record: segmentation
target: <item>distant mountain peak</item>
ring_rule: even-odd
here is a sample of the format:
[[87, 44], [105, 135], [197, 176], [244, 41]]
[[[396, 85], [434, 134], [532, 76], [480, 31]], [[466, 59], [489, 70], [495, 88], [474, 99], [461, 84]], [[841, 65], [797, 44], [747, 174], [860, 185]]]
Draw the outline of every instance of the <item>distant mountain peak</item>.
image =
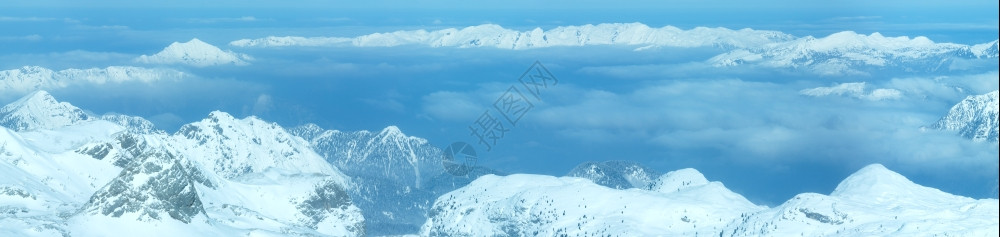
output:
[[288, 132], [292, 134], [303, 138], [308, 141], [311, 141], [317, 138], [326, 132], [326, 130], [316, 124], [312, 123], [308, 123], [296, 127], [287, 129]]
[[383, 134], [394, 134], [392, 135], [402, 134], [401, 130], [397, 127], [397, 126], [391, 125], [386, 127], [380, 132]]
[[704, 175], [697, 170], [692, 168], [686, 168], [667, 173], [655, 181], [651, 186], [653, 190], [667, 193], [681, 190], [687, 188], [687, 187], [698, 186], [709, 184], [709, 181], [704, 176]]
[[913, 182], [902, 175], [891, 170], [880, 164], [871, 164], [857, 171], [842, 181], [831, 194], [831, 196], [846, 198], [862, 199], [876, 202], [909, 200], [914, 198], [953, 197], [954, 196], [933, 188], [924, 187]]
[[[242, 176], [246, 174], [262, 172], [269, 169], [277, 169], [283, 171], [306, 173], [316, 173], [340, 176], [339, 172], [311, 149], [306, 141], [289, 133], [276, 123], [264, 121], [252, 116], [242, 119], [238, 119], [225, 112], [213, 111], [203, 120], [182, 126], [175, 135], [194, 141], [188, 148], [200, 151], [204, 156], [196, 160], [211, 168], [224, 177], [231, 178]], [[340, 177], [346, 183], [346, 178]]]
[[16, 131], [22, 131], [38, 129], [49, 129], [61, 127], [74, 124], [91, 119], [89, 115], [82, 110], [66, 102], [61, 102], [55, 99], [52, 95], [45, 91], [40, 90], [29, 94], [14, 102], [0, 108], [0, 126], [4, 126]]
[[937, 122], [929, 127], [931, 128], [956, 131], [962, 136], [977, 141], [997, 142], [1000, 134], [998, 127], [1000, 127], [1000, 101], [998, 98], [1000, 91], [994, 91], [981, 95], [973, 95], [969, 96], [951, 108], [949, 112]]
[[648, 188], [655, 179], [661, 175], [661, 173], [636, 162], [619, 160], [610, 160], [612, 161], [594, 162], [585, 162], [577, 166], [569, 172], [566, 176], [587, 178], [595, 183], [600, 185], [617, 189], [622, 189], [637, 188], [644, 189]]
[[405, 138], [406, 136], [397, 126], [391, 125], [386, 127], [379, 132], [379, 137], [387, 138], [391, 137], [396, 138], [396, 137]]
[[913, 185], [911, 181], [899, 174], [888, 169], [880, 164], [871, 164], [857, 171], [842, 181], [833, 192], [832, 196], [840, 196], [851, 193], [880, 192], [884, 190], [873, 189], [879, 187], [890, 187], [895, 186], [898, 188]]
[[980, 44], [972, 45], [966, 48], [970, 54], [976, 58], [996, 58], [1000, 57], [1000, 39], [991, 42]]
[[225, 51], [215, 46], [202, 41], [196, 38], [194, 38], [187, 42], [174, 42], [156, 54], [150, 55], [142, 55], [135, 60], [142, 63], [159, 64], [184, 64], [199, 67], [214, 66], [230, 64], [239, 65], [248, 65], [247, 61], [253, 59], [250, 56], [229, 51]]
[[209, 119], [215, 122], [226, 121], [235, 121], [236, 119], [235, 117], [228, 113], [222, 111], [217, 110], [210, 112], [207, 117], [207, 119]]

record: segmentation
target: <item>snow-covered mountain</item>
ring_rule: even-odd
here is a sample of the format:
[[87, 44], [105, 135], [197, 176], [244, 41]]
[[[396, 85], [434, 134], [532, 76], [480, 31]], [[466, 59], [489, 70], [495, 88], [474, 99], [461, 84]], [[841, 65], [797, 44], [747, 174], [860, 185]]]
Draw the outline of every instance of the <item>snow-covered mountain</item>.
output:
[[888, 236], [990, 236], [998, 235], [998, 201], [994, 199], [975, 200], [970, 198], [952, 195], [939, 190], [918, 185], [878, 164], [873, 164], [861, 169], [841, 182], [831, 195], [808, 193], [800, 194], [779, 206], [764, 211], [743, 216], [737, 221], [730, 223], [721, 234], [727, 236], [854, 236], [865, 235]]
[[[236, 119], [222, 112], [213, 112], [204, 120], [187, 125], [183, 130], [171, 135], [147, 127], [150, 123], [139, 117], [119, 116], [90, 117], [80, 121], [68, 122], [58, 119], [22, 121], [18, 119], [47, 118], [42, 109], [61, 105], [63, 110], [74, 111], [72, 105], [52, 99], [27, 104], [35, 97], [52, 98], [46, 92], [37, 92], [8, 106], [23, 112], [27, 116], [11, 117], [11, 124], [38, 124], [29, 130], [18, 132], [4, 128], [0, 134], [0, 169], [3, 173], [0, 182], [0, 235], [33, 236], [71, 235], [76, 236], [103, 236], [120, 234], [123, 228], [140, 235], [308, 235], [354, 236], [365, 235], [365, 219], [349, 197], [347, 189], [354, 187], [349, 179], [311, 150], [303, 139], [290, 135], [277, 125], [254, 118]], [[95, 228], [95, 226], [116, 226], [120, 228]]]
[[137, 62], [153, 64], [183, 64], [198, 67], [216, 66], [229, 64], [238, 65], [248, 65], [248, 61], [254, 59], [248, 55], [237, 53], [230, 51], [225, 51], [217, 47], [195, 38], [187, 42], [176, 42], [172, 43], [161, 51], [152, 55], [141, 55], [135, 59]]
[[843, 74], [860, 73], [860, 69], [874, 67], [899, 67], [905, 71], [934, 71], [948, 69], [952, 58], [997, 58], [996, 41], [972, 46], [952, 43], [936, 43], [923, 36], [911, 38], [905, 36], [895, 37], [886, 37], [876, 32], [869, 35], [864, 35], [849, 31], [845, 31], [819, 38], [808, 36], [792, 40], [736, 49], [709, 59], [709, 63], [720, 67], [747, 64], [755, 64], [767, 67], [805, 69], [821, 74]]
[[585, 178], [518, 174], [507, 176], [486, 175], [476, 180], [467, 186], [444, 195], [435, 202], [428, 221], [423, 227], [421, 234], [432, 236], [667, 236], [717, 235], [725, 225], [744, 215], [765, 209], [726, 189], [721, 183], [708, 181], [694, 169], [686, 169], [665, 174], [658, 178], [653, 190], [635, 189], [618, 190], [598, 185]]
[[0, 71], [0, 91], [20, 92], [27, 93], [40, 90], [64, 88], [71, 85], [117, 83], [134, 81], [139, 82], [151, 82], [161, 80], [170, 80], [183, 78], [188, 76], [184, 73], [176, 70], [157, 68], [148, 68], [128, 66], [113, 66], [105, 68], [75, 69], [67, 69], [56, 71], [47, 68], [36, 66], [25, 66], [21, 68]]
[[307, 139], [314, 150], [356, 182], [356, 189], [351, 190], [351, 197], [360, 208], [365, 216], [370, 235], [387, 235], [410, 234], [417, 232], [426, 219], [433, 200], [442, 194], [463, 186], [479, 176], [496, 172], [488, 169], [478, 168], [466, 176], [459, 177], [448, 174], [443, 168], [441, 150], [431, 144], [425, 139], [406, 135], [398, 127], [392, 126], [387, 127], [378, 132], [363, 131], [345, 132], [334, 130], [325, 130], [314, 124], [307, 124], [289, 130], [294, 134]]
[[182, 126], [177, 132], [175, 138], [178, 143], [184, 143], [186, 152], [205, 156], [198, 161], [218, 174], [226, 178], [236, 178], [249, 173], [258, 173], [272, 169], [280, 172], [335, 175], [342, 175], [311, 149], [306, 141], [288, 133], [281, 127], [275, 123], [269, 123], [253, 117], [242, 119], [236, 119], [227, 113], [219, 111], [210, 112], [208, 117], [200, 121]]
[[705, 62], [718, 67], [727, 67], [741, 65], [757, 65], [773, 68], [785, 68], [808, 71], [823, 75], [863, 74], [868, 70], [891, 68], [906, 72], [929, 72], [951, 70], [953, 61], [962, 59], [995, 60], [1000, 57], [997, 40], [981, 44], [969, 45], [950, 43], [939, 43], [922, 36], [909, 37], [905, 36], [888, 37], [876, 32], [866, 35], [850, 31], [839, 32], [823, 37], [806, 36], [798, 37], [777, 31], [697, 27], [685, 30], [670, 26], [655, 28], [639, 23], [606, 23], [594, 25], [562, 26], [546, 30], [540, 28], [524, 31], [515, 30], [492, 24], [434, 30], [408, 30], [343, 37], [328, 37], [272, 36], [256, 39], [242, 39], [229, 42], [232, 47], [287, 47], [291, 46], [324, 47], [350, 46], [357, 47], [392, 47], [406, 45], [417, 45], [433, 47], [477, 48], [482, 47], [519, 50], [536, 48], [611, 45], [630, 47], [636, 50], [664, 47], [713, 47], [730, 51], [710, 58]]
[[633, 161], [605, 161], [603, 162], [586, 162], [579, 165], [570, 171], [566, 176], [586, 178], [597, 184], [608, 187], [618, 189], [625, 189], [634, 188], [647, 189], [661, 174], [659, 172]]
[[939, 190], [918, 185], [878, 164], [863, 168], [840, 183], [831, 195], [808, 193], [798, 195], [778, 207], [770, 208], [754, 205], [738, 194], [731, 192], [718, 182], [710, 182], [694, 169], [683, 169], [664, 174], [650, 185], [650, 190], [633, 189], [621, 190], [604, 187], [582, 178], [517, 174], [508, 176], [485, 175], [467, 186], [442, 196], [436, 201], [421, 234], [431, 236], [520, 236], [531, 235], [554, 236], [768, 236], [903, 236], [924, 235], [947, 236], [993, 236], [999, 233], [998, 199], [977, 200], [945, 193]]
[[349, 45], [361, 47], [390, 47], [404, 45], [421, 45], [433, 47], [489, 47], [505, 49], [523, 49], [566, 46], [610, 45], [634, 46], [638, 48], [649, 47], [729, 47], [742, 48], [789, 40], [794, 37], [780, 32], [748, 29], [734, 30], [723, 28], [714, 28], [698, 27], [687, 31], [671, 26], [653, 28], [641, 23], [606, 23], [597, 25], [563, 26], [547, 30], [537, 28], [527, 31], [519, 31], [492, 24], [486, 24], [466, 27], [461, 29], [451, 28], [432, 31], [423, 30], [399, 31], [384, 33], [376, 33], [349, 38], [345, 37], [269, 37], [257, 39], [244, 39], [233, 41], [229, 45], [243, 47], [326, 46]]
[[0, 125], [16, 131], [23, 131], [39, 129], [53, 129], [82, 122], [92, 118], [82, 110], [66, 102], [59, 102], [47, 92], [43, 91], [36, 91], [12, 103], [0, 108]]
[[940, 129], [954, 131], [958, 132], [961, 136], [977, 141], [998, 142], [998, 120], [1000, 120], [1000, 113], [998, 113], [1000, 105], [1000, 101], [998, 101], [998, 91], [994, 91], [986, 94], [969, 96], [951, 108], [947, 115], [929, 127], [936, 129]]
[[986, 43], [973, 45], [965, 47], [964, 54], [963, 56], [978, 58], [995, 58], [1000, 57], [1000, 40], [996, 40]]
[[[40, 90], [0, 109], [4, 123], [0, 130], [0, 231], [0, 236], [104, 236], [127, 232], [142, 235], [209, 235], [213, 236], [290, 235], [357, 236], [371, 234], [403, 234], [479, 236], [567, 235], [770, 236], [849, 236], [868, 235], [891, 236], [931, 235], [954, 236], [996, 236], [1000, 230], [998, 199], [972, 199], [921, 186], [879, 164], [867, 166], [842, 181], [830, 195], [803, 193], [774, 208], [756, 205], [717, 182], [711, 182], [695, 169], [681, 169], [661, 175], [636, 163], [622, 161], [583, 163], [569, 174], [586, 178], [519, 174], [498, 177], [493, 170], [477, 168], [467, 176], [452, 176], [442, 169], [440, 151], [424, 139], [406, 135], [394, 125], [377, 132], [344, 132], [324, 129], [311, 124], [288, 130], [254, 117], [239, 119], [218, 110], [172, 134], [157, 130], [144, 118], [121, 115], [93, 116]], [[993, 105], [992, 117], [996, 119], [996, 91], [960, 102], [960, 111], [973, 111]], [[953, 121], [972, 121], [960, 115]]]

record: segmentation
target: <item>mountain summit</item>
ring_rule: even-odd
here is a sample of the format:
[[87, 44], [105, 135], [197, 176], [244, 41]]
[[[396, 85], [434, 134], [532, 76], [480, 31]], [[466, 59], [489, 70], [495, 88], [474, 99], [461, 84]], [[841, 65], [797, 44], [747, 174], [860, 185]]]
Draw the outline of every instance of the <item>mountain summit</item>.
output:
[[222, 50], [217, 47], [195, 38], [185, 43], [176, 42], [172, 43], [161, 51], [151, 56], [141, 55], [135, 60], [142, 63], [159, 64], [184, 64], [199, 67], [215, 66], [228, 64], [241, 65], [247, 65], [247, 60], [253, 60], [250, 56], [229, 51]]
[[854, 198], [875, 201], [910, 199], [916, 197], [926, 198], [943, 196], [950, 197], [954, 196], [933, 188], [924, 187], [914, 183], [905, 177], [888, 169], [880, 164], [871, 164], [861, 169], [843, 180], [831, 194], [831, 196], [846, 198]]
[[79, 123], [93, 118], [82, 110], [68, 103], [58, 101], [46, 91], [36, 91], [12, 103], [0, 108], [0, 125], [16, 131], [23, 131], [39, 129], [51, 129]]
[[310, 148], [308, 143], [302, 139], [288, 133], [281, 127], [275, 123], [266, 122], [255, 117], [237, 119], [227, 113], [219, 111], [213, 111], [203, 120], [182, 126], [175, 135], [184, 139], [177, 139], [178, 143], [189, 142], [184, 149], [204, 155], [200, 160], [206, 167], [210, 167], [225, 178], [234, 178], [250, 173], [256, 173], [274, 169], [282, 172], [303, 173], [318, 173], [330, 175], [339, 175], [340, 173]]

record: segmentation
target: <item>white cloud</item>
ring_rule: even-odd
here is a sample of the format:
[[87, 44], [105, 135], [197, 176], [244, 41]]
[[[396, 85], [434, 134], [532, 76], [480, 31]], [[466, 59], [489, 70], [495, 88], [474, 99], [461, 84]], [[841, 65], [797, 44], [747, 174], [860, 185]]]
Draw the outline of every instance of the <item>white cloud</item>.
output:
[[273, 99], [270, 95], [266, 94], [260, 94], [255, 101], [251, 110], [251, 114], [254, 115], [259, 116], [268, 114], [274, 107]]
[[801, 90], [799, 94], [816, 97], [820, 97], [834, 95], [851, 97], [859, 99], [874, 101], [891, 100], [900, 99], [903, 95], [901, 91], [894, 89], [879, 88], [869, 91], [866, 88], [867, 86], [865, 82], [859, 82], [855, 83], [843, 83], [830, 87], [820, 87]]
[[200, 67], [214, 66], [230, 64], [239, 65], [248, 65], [247, 61], [254, 59], [248, 55], [241, 54], [230, 51], [224, 51], [210, 44], [204, 42], [196, 38], [184, 43], [174, 42], [159, 52], [153, 55], [142, 55], [135, 59], [137, 62], [155, 64], [182, 64]]
[[[899, 89], [872, 88], [866, 83], [843, 83], [829, 87], [798, 90], [800, 82], [785, 84], [725, 79], [688, 79], [651, 83], [635, 90], [617, 91], [579, 88], [567, 83], [551, 88], [544, 100], [546, 104], [535, 107], [525, 118], [525, 122], [553, 132], [559, 137], [588, 144], [640, 143], [659, 147], [676, 156], [711, 157], [722, 162], [758, 163], [765, 164], [796, 162], [838, 162], [858, 164], [876, 162], [914, 166], [931, 165], [949, 165], [969, 168], [994, 162], [996, 152], [952, 134], [920, 130], [944, 114], [950, 106], [947, 98], [905, 98]], [[477, 90], [470, 92], [436, 92], [424, 98], [424, 112], [434, 118], [472, 120], [471, 116], [481, 113], [483, 100]], [[802, 100], [801, 93], [822, 96], [842, 96], [864, 100], [892, 100], [892, 103], [857, 103], [841, 100]], [[925, 144], [942, 144], [940, 149]], [[948, 88], [939, 82], [935, 87]]]
[[439, 91], [427, 95], [422, 98], [424, 113], [434, 118], [453, 120], [471, 120], [482, 113], [486, 107], [481, 103], [476, 103], [477, 99], [468, 94], [464, 93], [445, 91]]

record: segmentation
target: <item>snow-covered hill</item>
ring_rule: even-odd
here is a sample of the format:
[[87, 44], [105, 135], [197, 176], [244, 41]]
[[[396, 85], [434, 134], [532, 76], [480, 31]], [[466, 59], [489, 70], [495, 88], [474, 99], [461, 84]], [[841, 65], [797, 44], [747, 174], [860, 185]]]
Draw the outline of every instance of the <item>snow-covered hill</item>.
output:
[[998, 123], [1000, 119], [998, 95], [998, 91], [994, 91], [986, 94], [969, 96], [951, 108], [947, 115], [929, 127], [936, 129], [940, 129], [954, 131], [958, 132], [961, 136], [977, 141], [998, 142]]
[[659, 172], [632, 161], [605, 161], [603, 162], [586, 162], [579, 165], [570, 171], [566, 176], [573, 177], [579, 177], [588, 179], [595, 183], [600, 185], [617, 189], [623, 189], [636, 188], [645, 189], [649, 187], [655, 179], [661, 175]]
[[25, 66], [21, 68], [0, 71], [0, 91], [28, 93], [33, 91], [63, 88], [71, 85], [117, 83], [128, 82], [151, 82], [161, 80], [170, 80], [183, 78], [187, 76], [185, 73], [170, 69], [123, 66], [113, 66], [105, 68], [75, 69], [67, 69], [56, 71], [47, 68], [36, 66]]
[[722, 235], [727, 236], [846, 236], [872, 235], [884, 236], [993, 236], [998, 234], [998, 201], [994, 199], [977, 200], [948, 194], [936, 189], [920, 186], [878, 164], [873, 164], [860, 170], [841, 182], [831, 195], [808, 193], [800, 194], [777, 207], [742, 217], [738, 220], [727, 225]]
[[248, 65], [248, 61], [253, 59], [248, 55], [222, 50], [217, 47], [195, 38], [187, 42], [175, 42], [171, 44], [158, 53], [151, 55], [141, 55], [135, 59], [137, 62], [153, 64], [183, 64], [198, 67], [216, 66], [229, 64], [238, 65]]
[[[620, 190], [598, 185], [584, 178], [518, 174], [507, 176], [487, 175], [476, 180], [467, 186], [444, 195], [435, 202], [429, 219], [422, 229], [422, 234], [432, 236], [665, 236], [717, 235], [726, 224], [744, 215], [765, 209], [728, 190], [719, 182], [707, 182], [701, 174], [691, 168], [665, 174], [659, 178], [655, 190], [632, 189]], [[672, 183], [687, 185], [682, 189], [673, 188]]]
[[770, 208], [754, 205], [738, 194], [731, 192], [718, 182], [710, 182], [694, 169], [683, 169], [667, 173], [654, 181], [649, 190], [633, 189], [621, 190], [604, 187], [582, 178], [533, 175], [483, 176], [467, 186], [444, 195], [436, 201], [421, 234], [431, 236], [521, 236], [530, 235], [553, 236], [861, 236], [869, 235], [890, 236], [934, 235], [945, 236], [995, 236], [998, 232], [998, 199], [977, 200], [948, 194], [936, 189], [921, 186], [877, 164], [865, 167], [843, 181], [830, 196], [811, 193], [800, 194], [778, 207]]
[[[59, 116], [49, 116], [49, 109], [56, 108], [66, 111], [80, 111], [70, 104], [57, 101], [45, 92], [37, 92], [7, 106], [22, 115], [9, 117], [10, 124], [31, 124], [30, 129], [18, 132], [4, 128], [0, 134], [0, 169], [4, 174], [0, 179], [0, 235], [29, 236], [103, 236], [120, 234], [124, 228], [140, 235], [210, 235], [214, 236], [275, 235], [313, 235], [356, 236], [365, 235], [365, 219], [349, 197], [347, 189], [352, 187], [351, 181], [310, 149], [303, 139], [290, 135], [277, 125], [254, 118], [236, 119], [222, 112], [213, 112], [205, 120], [186, 125], [182, 131], [172, 135], [148, 127], [151, 123], [141, 118], [125, 116], [89, 116], [85, 119], [68, 121]], [[117, 228], [95, 228], [95, 226], [117, 226]]]

